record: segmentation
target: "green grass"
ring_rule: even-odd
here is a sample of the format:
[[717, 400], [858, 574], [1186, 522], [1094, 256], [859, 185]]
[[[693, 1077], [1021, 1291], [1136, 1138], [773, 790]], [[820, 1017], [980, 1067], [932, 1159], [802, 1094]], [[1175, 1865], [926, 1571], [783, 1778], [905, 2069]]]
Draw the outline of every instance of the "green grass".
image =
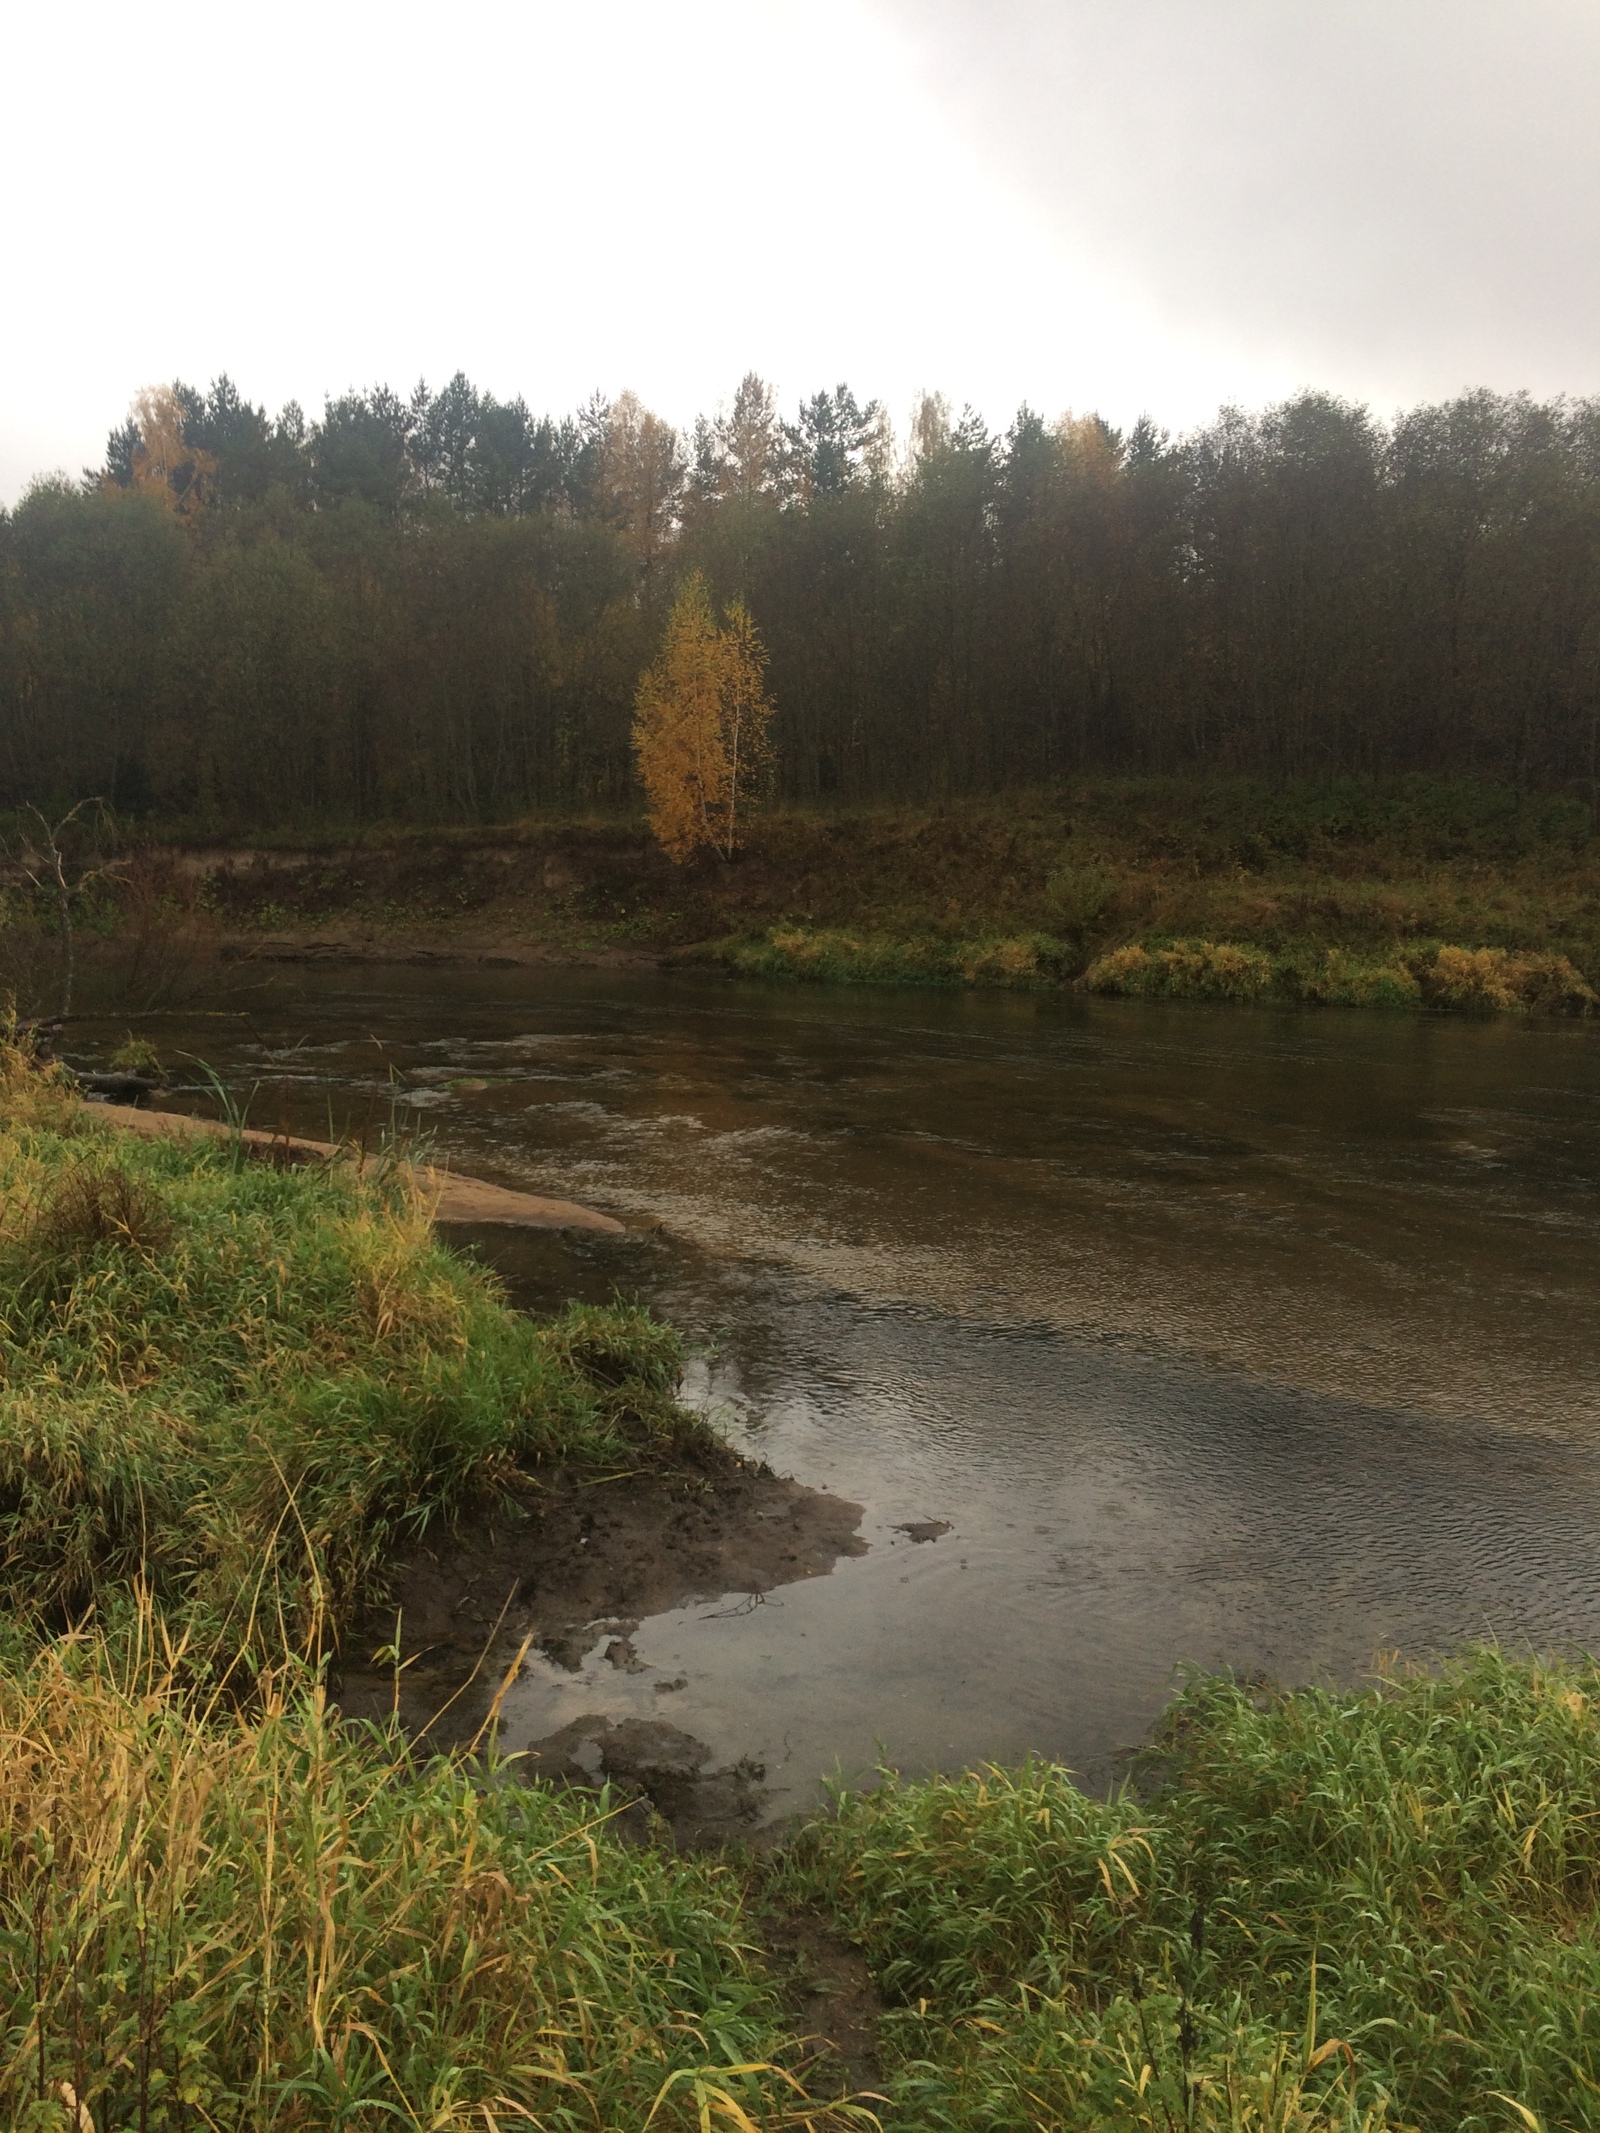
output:
[[641, 1310], [576, 1307], [540, 1325], [506, 1309], [493, 1277], [441, 1247], [403, 1173], [361, 1182], [346, 1166], [287, 1168], [246, 1160], [229, 1143], [180, 1143], [116, 1135], [9, 1054], [9, 1115], [0, 1127], [0, 1555], [13, 1620], [60, 1626], [91, 1608], [113, 1615], [142, 1580], [175, 1636], [250, 1664], [336, 1634], [389, 1548], [474, 1496], [522, 1489], [550, 1461], [601, 1465], [674, 1455], [704, 1436], [673, 1398], [681, 1357], [675, 1337]]
[[897, 2008], [887, 2024], [896, 2130], [999, 2133], [1002, 2128], [1413, 2126], [1430, 2129], [1600, 2126], [1600, 1674], [1478, 1652], [1435, 1675], [1384, 1681], [1359, 1694], [1259, 1695], [1215, 1678], [1195, 1682], [1168, 1718], [1165, 1783], [1149, 1800], [1089, 1801], [1051, 1766], [848, 1795], [792, 1849], [783, 1870], [790, 1894], [824, 1904], [868, 1956]]

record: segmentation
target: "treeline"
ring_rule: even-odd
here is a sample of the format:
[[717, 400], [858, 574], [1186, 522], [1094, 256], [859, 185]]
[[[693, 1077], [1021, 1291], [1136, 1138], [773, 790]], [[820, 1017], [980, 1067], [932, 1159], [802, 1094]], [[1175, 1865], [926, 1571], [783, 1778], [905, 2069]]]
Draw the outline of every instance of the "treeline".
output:
[[777, 788], [793, 801], [927, 798], [1105, 770], [1320, 779], [1427, 769], [1539, 785], [1595, 780], [1600, 766], [1600, 405], [1474, 394], [1382, 424], [1363, 408], [1313, 393], [1256, 416], [1229, 410], [1189, 437], [1021, 411], [1004, 436], [928, 397], [898, 444], [879, 404], [824, 390], [785, 420], [759, 378], [684, 436], [626, 395], [557, 422], [478, 392], [460, 375], [440, 392], [348, 394], [310, 423], [294, 405], [272, 419], [228, 382], [147, 392], [84, 481], [43, 480], [0, 523], [0, 806], [102, 795], [121, 812], [230, 824], [386, 818], [495, 819], [546, 805], [616, 804], [635, 792], [629, 733], [634, 692], [681, 577], [700, 569], [718, 600], [743, 599], [769, 648]]

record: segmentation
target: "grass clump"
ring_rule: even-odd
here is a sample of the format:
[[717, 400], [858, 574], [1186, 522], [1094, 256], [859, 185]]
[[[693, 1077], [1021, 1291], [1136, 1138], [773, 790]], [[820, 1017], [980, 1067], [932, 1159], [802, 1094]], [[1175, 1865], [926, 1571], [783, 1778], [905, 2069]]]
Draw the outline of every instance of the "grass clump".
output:
[[341, 1624], [389, 1547], [477, 1494], [516, 1491], [542, 1463], [672, 1457], [704, 1433], [674, 1400], [680, 1357], [675, 1338], [640, 1309], [579, 1307], [541, 1325], [508, 1310], [493, 1277], [443, 1248], [402, 1174], [374, 1186], [339, 1168], [285, 1169], [244, 1161], [230, 1144], [112, 1138], [48, 1076], [15, 1070], [0, 1087], [0, 1558], [10, 1610], [33, 1625], [58, 1627], [92, 1607], [112, 1616], [143, 1579], [175, 1637], [252, 1664]]
[[1131, 996], [1247, 1000], [1263, 1000], [1272, 990], [1274, 974], [1272, 959], [1259, 949], [1202, 941], [1180, 941], [1169, 947], [1148, 948], [1134, 942], [1097, 959], [1085, 975], [1084, 984], [1091, 991]]
[[784, 1868], [794, 1893], [822, 1902], [866, 1953], [897, 2007], [888, 2024], [895, 2129], [1358, 2127], [1480, 2128], [1600, 2126], [1600, 1674], [1476, 1651], [1437, 1675], [1383, 1679], [1363, 1693], [1258, 1695], [1228, 1681], [1197, 1680], [1172, 1711], [1163, 1741], [1167, 1780], [1153, 1797], [1090, 1801], [1054, 1766], [840, 1796], [836, 1815], [808, 1830]]
[[1435, 1005], [1488, 1013], [1591, 1013], [1600, 1000], [1567, 958], [1556, 954], [1515, 954], [1499, 948], [1466, 949], [1442, 944], [1430, 960], [1418, 957], [1412, 967], [1426, 998]]
[[1407, 1008], [1427, 1007], [1483, 1014], [1557, 1013], [1587, 1015], [1600, 1006], [1600, 999], [1565, 955], [1515, 952], [1493, 947], [1470, 949], [1435, 943], [1399, 948], [1385, 957], [1297, 946], [1275, 952], [1243, 944], [1181, 938], [1169, 944], [1128, 943], [1098, 956], [1082, 977], [1085, 990], [1108, 995]]

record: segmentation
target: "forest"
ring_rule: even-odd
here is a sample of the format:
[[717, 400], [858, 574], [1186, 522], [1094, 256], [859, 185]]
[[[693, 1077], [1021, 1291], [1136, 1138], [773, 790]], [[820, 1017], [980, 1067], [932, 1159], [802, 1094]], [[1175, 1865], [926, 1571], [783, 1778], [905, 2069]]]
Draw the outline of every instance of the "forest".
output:
[[741, 602], [770, 655], [772, 797], [791, 804], [937, 801], [1104, 773], [1320, 781], [1424, 772], [1592, 794], [1600, 765], [1600, 403], [1474, 393], [1385, 420], [1315, 391], [1258, 414], [1227, 409], [1192, 435], [1021, 410], [1003, 435], [930, 394], [897, 439], [882, 406], [839, 384], [784, 415], [758, 376], [683, 433], [626, 393], [556, 420], [481, 393], [459, 374], [439, 392], [372, 389], [271, 417], [226, 379], [143, 392], [98, 469], [39, 480], [0, 522], [0, 808], [100, 797], [124, 819], [229, 829], [329, 822], [503, 822], [542, 810], [636, 806], [631, 726], [638, 679], [655, 655], [676, 588], [698, 571], [718, 603]]

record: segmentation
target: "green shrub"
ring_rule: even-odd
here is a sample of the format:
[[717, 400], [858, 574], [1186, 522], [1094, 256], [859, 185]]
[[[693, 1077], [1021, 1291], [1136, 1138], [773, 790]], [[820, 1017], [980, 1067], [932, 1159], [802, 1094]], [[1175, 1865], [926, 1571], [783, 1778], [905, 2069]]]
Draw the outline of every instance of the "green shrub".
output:
[[111, 1054], [110, 1065], [114, 1069], [151, 1076], [159, 1076], [162, 1071], [162, 1063], [157, 1048], [149, 1039], [130, 1032]]
[[1052, 871], [1044, 886], [1043, 907], [1051, 922], [1067, 934], [1079, 935], [1100, 920], [1114, 902], [1117, 886], [1113, 876], [1099, 865], [1069, 864]]

